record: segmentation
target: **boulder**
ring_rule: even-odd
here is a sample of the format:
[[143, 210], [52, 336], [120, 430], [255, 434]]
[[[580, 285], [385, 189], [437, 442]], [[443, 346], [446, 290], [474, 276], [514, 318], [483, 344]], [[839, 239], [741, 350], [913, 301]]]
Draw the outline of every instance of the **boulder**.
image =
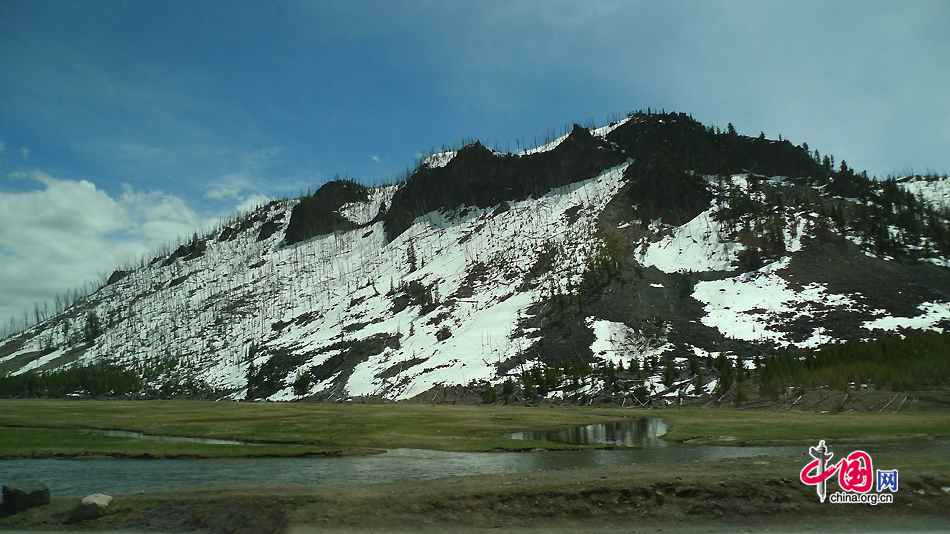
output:
[[101, 493], [86, 496], [81, 501], [72, 511], [70, 517], [70, 522], [75, 522], [98, 518], [103, 516], [107, 508], [112, 501], [113, 497]]
[[4, 485], [2, 488], [3, 501], [6, 506], [14, 511], [21, 511], [32, 507], [49, 504], [50, 502], [50, 489], [43, 483], [36, 480], [25, 480], [12, 485]]

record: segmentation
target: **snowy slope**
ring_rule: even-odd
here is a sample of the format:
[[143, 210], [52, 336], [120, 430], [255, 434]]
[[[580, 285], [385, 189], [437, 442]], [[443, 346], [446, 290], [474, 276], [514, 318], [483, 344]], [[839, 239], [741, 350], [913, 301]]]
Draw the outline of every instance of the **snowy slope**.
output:
[[[257, 243], [254, 230], [241, 233], [237, 239], [221, 242], [209, 235], [206, 253], [190, 262], [177, 259], [167, 267], [159, 263], [136, 271], [118, 283], [102, 288], [94, 297], [98, 317], [117, 318], [83, 357], [84, 362], [107, 360], [128, 365], [181, 356], [182, 366], [192, 369], [193, 377], [219, 389], [237, 390], [233, 398], [243, 398], [248, 366], [261, 366], [270, 356], [262, 350], [253, 362], [246, 358], [252, 343], [297, 354], [314, 354], [284, 378], [288, 381], [342, 352], [328, 347], [342, 340], [364, 339], [381, 334], [400, 336], [399, 349], [389, 347], [356, 366], [344, 390], [347, 395], [380, 395], [404, 399], [437, 384], [466, 384], [474, 380], [494, 379], [495, 364], [513, 356], [526, 346], [525, 331], [513, 336], [519, 315], [538, 299], [540, 291], [563, 291], [580, 279], [586, 259], [598, 249], [593, 233], [597, 215], [620, 187], [624, 164], [593, 179], [554, 191], [541, 198], [512, 204], [505, 212], [494, 214], [495, 209], [463, 209], [451, 214], [434, 212], [420, 219], [394, 241], [386, 244], [381, 221], [349, 232], [320, 236], [288, 248], [280, 245], [281, 232]], [[390, 290], [412, 280], [434, 288], [442, 303], [434, 311], [422, 315], [418, 305], [394, 313]], [[525, 273], [542, 251], [542, 243], [562, 249], [556, 268], [545, 274], [537, 290], [517, 292]], [[392, 187], [374, 190], [368, 203], [343, 206], [342, 214], [364, 225], [392, 195]], [[268, 208], [264, 218], [286, 221], [293, 201]], [[19, 372], [40, 367], [60, 354], [55, 352], [26, 364]], [[274, 401], [299, 397], [289, 385], [271, 396]], [[412, 246], [422, 266], [411, 272], [405, 255]], [[484, 275], [473, 282], [466, 280], [474, 266], [489, 266]], [[581, 217], [571, 223], [562, 215], [570, 208], [580, 208]], [[38, 345], [30, 342], [8, 358], [37, 350]], [[453, 298], [466, 283], [473, 286], [466, 298]], [[331, 385], [332, 379], [313, 384], [308, 394]], [[447, 327], [452, 336], [437, 342], [436, 331]], [[121, 295], [142, 295], [123, 306]], [[345, 326], [356, 323], [361, 328], [350, 331]], [[64, 340], [54, 333], [53, 344]], [[290, 325], [275, 329], [283, 321]]]
[[920, 177], [914, 177], [902, 183], [903, 187], [915, 195], [920, 197], [929, 203], [941, 209], [950, 209], [950, 180], [944, 179], [934, 179], [930, 180]]
[[[726, 223], [725, 189], [763, 203], [768, 192], [785, 191], [789, 198], [801, 198], [805, 187], [777, 178], [752, 187], [748, 174], [705, 179], [714, 197], [708, 207], [679, 226], [629, 217], [614, 228], [631, 254], [621, 261], [629, 274], [591, 287], [589, 275], [608, 250], [603, 216], [609, 204], [636, 214], [637, 204], [623, 196], [633, 159], [590, 177], [524, 200], [427, 212], [395, 237], [388, 236], [383, 218], [402, 184], [370, 189], [367, 200], [343, 204], [337, 213], [356, 227], [287, 245], [283, 238], [297, 200], [274, 202], [217, 229], [102, 288], [60, 316], [36, 326], [0, 346], [0, 370], [13, 374], [59, 368], [74, 363], [112, 363], [140, 370], [156, 389], [167, 383], [199, 383], [231, 399], [291, 400], [306, 397], [333, 400], [364, 396], [406, 400], [439, 385], [498, 384], [517, 371], [545, 365], [525, 356], [540, 340], [569, 345], [573, 352], [600, 362], [630, 366], [670, 356], [682, 368], [688, 357], [725, 355], [750, 365], [751, 356], [788, 348], [799, 349], [906, 328], [941, 329], [950, 322], [950, 303], [934, 292], [885, 310], [892, 298], [848, 286], [848, 276], [824, 267], [825, 254], [844, 259], [861, 256], [868, 271], [894, 262], [856, 248], [861, 239], [842, 230], [839, 241], [826, 237], [835, 228], [807, 202]], [[764, 221], [780, 225], [781, 254], [765, 255], [755, 268], [744, 268], [742, 231]], [[949, 182], [915, 180], [902, 185], [937, 206], [946, 206], [950, 196]], [[89, 311], [102, 319], [104, 333], [88, 345], [80, 337]], [[567, 326], [550, 326], [572, 315], [583, 332], [581, 337], [558, 338]], [[457, 152], [430, 155], [421, 165], [435, 169], [447, 165]], [[939, 281], [947, 259], [934, 252], [926, 258]], [[516, 155], [524, 158], [554, 150], [566, 137]], [[601, 140], [626, 124], [627, 120], [590, 132]], [[651, 391], [664, 391], [658, 369], [645, 383]], [[684, 380], [676, 387], [691, 395], [697, 387]], [[577, 299], [565, 310], [553, 311], [565, 297]], [[658, 332], [644, 324], [663, 325]]]

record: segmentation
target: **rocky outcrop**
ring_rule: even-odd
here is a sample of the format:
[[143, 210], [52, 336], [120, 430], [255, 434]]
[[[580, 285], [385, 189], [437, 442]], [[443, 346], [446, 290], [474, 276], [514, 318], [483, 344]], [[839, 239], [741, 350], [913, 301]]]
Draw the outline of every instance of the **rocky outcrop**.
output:
[[312, 194], [301, 199], [291, 212], [290, 220], [286, 229], [284, 243], [292, 244], [307, 240], [313, 237], [339, 231], [345, 231], [356, 227], [357, 225], [339, 214], [339, 209], [348, 203], [363, 201], [368, 198], [368, 190], [365, 186], [349, 180], [334, 180], [325, 184]]
[[38, 506], [45, 505], [50, 503], [50, 490], [44, 483], [36, 480], [25, 480], [12, 485], [3, 485], [2, 490], [3, 502], [6, 507], [15, 511], [19, 511]]
[[109, 495], [99, 493], [86, 496], [81, 501], [72, 511], [70, 517], [70, 522], [78, 522], [101, 517], [105, 514], [106, 510], [114, 498]]
[[117, 270], [112, 273], [107, 282], [106, 285], [111, 285], [120, 281], [132, 272], [128, 270]]
[[553, 149], [528, 155], [508, 155], [495, 152], [476, 142], [463, 148], [445, 165], [440, 167], [420, 166], [394, 196], [389, 210], [383, 217], [387, 238], [392, 241], [413, 224], [414, 218], [436, 210], [450, 211], [464, 205], [484, 208], [512, 201], [518, 201], [543, 195], [551, 190], [595, 177], [603, 171], [624, 162], [627, 156], [606, 141], [592, 135], [587, 129], [575, 124], [569, 135]]
[[766, 176], [783, 176], [791, 178], [808, 178], [819, 181], [825, 180], [832, 174], [831, 169], [823, 167], [802, 147], [795, 146], [786, 140], [765, 140], [764, 135], [757, 138], [739, 135], [732, 129], [722, 132], [712, 127], [707, 127], [684, 113], [632, 113], [629, 120], [608, 133], [606, 139], [635, 159], [650, 159], [659, 151], [666, 152], [665, 159], [675, 159], [683, 169], [704, 175], [753, 173]]
[[182, 245], [163, 262], [163, 266], [169, 266], [173, 264], [176, 259], [180, 258], [184, 261], [190, 261], [201, 257], [205, 252], [207, 248], [207, 244], [205, 240], [194, 239], [191, 243]]

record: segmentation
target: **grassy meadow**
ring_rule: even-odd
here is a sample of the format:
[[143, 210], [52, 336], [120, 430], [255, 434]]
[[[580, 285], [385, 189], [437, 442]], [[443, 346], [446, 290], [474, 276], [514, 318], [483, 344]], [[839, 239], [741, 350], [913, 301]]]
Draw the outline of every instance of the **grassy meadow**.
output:
[[[0, 458], [47, 457], [218, 457], [365, 454], [387, 448], [419, 448], [458, 451], [512, 450], [530, 448], [579, 448], [542, 441], [511, 440], [503, 437], [506, 433], [533, 430], [549, 430], [651, 416], [663, 418], [671, 427], [664, 439], [692, 444], [746, 445], [807, 443], [826, 438], [829, 442], [881, 442], [950, 437], [950, 417], [941, 412], [892, 414], [851, 413], [839, 414], [783, 413], [760, 411], [679, 409], [649, 410], [586, 408], [425, 405], [421, 404], [345, 404], [245, 403], [188, 401], [112, 401], [16, 399], [0, 401]], [[91, 434], [88, 429], [133, 431], [153, 435], [236, 440], [249, 445], [229, 445], [149, 440]]]

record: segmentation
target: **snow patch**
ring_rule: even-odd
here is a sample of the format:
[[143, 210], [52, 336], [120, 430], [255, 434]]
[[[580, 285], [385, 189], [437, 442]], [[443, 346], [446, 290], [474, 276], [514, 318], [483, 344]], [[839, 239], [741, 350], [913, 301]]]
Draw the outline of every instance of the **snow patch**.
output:
[[723, 226], [712, 219], [717, 208], [712, 207], [685, 224], [675, 229], [672, 234], [664, 237], [658, 241], [648, 244], [638, 260], [646, 266], [654, 266], [666, 273], [675, 273], [683, 270], [696, 271], [734, 271], [733, 264], [741, 247], [736, 243], [727, 241], [723, 234]]
[[363, 225], [372, 221], [379, 213], [381, 209], [388, 208], [396, 191], [399, 189], [399, 185], [394, 185], [375, 188], [370, 191], [370, 197], [367, 201], [350, 203], [346, 204], [340, 208], [339, 213], [340, 215], [358, 225]]
[[606, 125], [602, 127], [591, 130], [591, 134], [598, 137], [605, 138], [610, 133], [614, 130], [620, 127], [626, 123], [631, 120], [631, 117], [627, 117], [622, 119], [611, 124]]
[[920, 179], [916, 179], [900, 184], [908, 191], [939, 209], [947, 209], [950, 205], [950, 181], [942, 179], [931, 181]]
[[770, 341], [780, 346], [812, 347], [832, 341], [818, 329], [806, 341], [792, 342], [787, 339], [787, 333], [780, 330], [783, 325], [802, 316], [820, 317], [823, 307], [853, 307], [856, 303], [846, 295], [828, 293], [825, 285], [817, 283], [808, 284], [799, 291], [791, 289], [785, 280], [774, 272], [787, 266], [791, 258], [786, 257], [759, 270], [723, 280], [698, 282], [694, 288], [693, 297], [704, 303], [705, 316], [701, 320], [703, 324], [716, 328], [727, 337], [749, 341]]
[[50, 353], [34, 360], [13, 372], [9, 375], [14, 376], [19, 375], [32, 370], [37, 369], [49, 362], [63, 355], [65, 351], [61, 348], [60, 348]]
[[425, 166], [431, 168], [438, 168], [443, 167], [454, 158], [458, 151], [445, 151], [433, 154], [428, 157], [422, 162], [421, 166]]
[[[861, 326], [868, 330], [872, 330], [879, 329], [891, 331], [901, 328], [920, 329], [934, 329], [935, 325], [941, 321], [950, 320], [950, 303], [926, 302], [917, 307], [924, 313], [915, 317], [897, 317], [887, 316], [864, 322]], [[938, 329], [941, 333], [944, 329]]]
[[595, 340], [590, 347], [594, 355], [615, 364], [622, 363], [627, 366], [631, 360], [636, 360], [640, 366], [647, 359], [660, 355], [673, 348], [672, 344], [666, 342], [665, 338], [651, 339], [646, 338], [634, 329], [622, 323], [603, 320], [592, 317], [587, 317], [585, 322], [595, 335]]

